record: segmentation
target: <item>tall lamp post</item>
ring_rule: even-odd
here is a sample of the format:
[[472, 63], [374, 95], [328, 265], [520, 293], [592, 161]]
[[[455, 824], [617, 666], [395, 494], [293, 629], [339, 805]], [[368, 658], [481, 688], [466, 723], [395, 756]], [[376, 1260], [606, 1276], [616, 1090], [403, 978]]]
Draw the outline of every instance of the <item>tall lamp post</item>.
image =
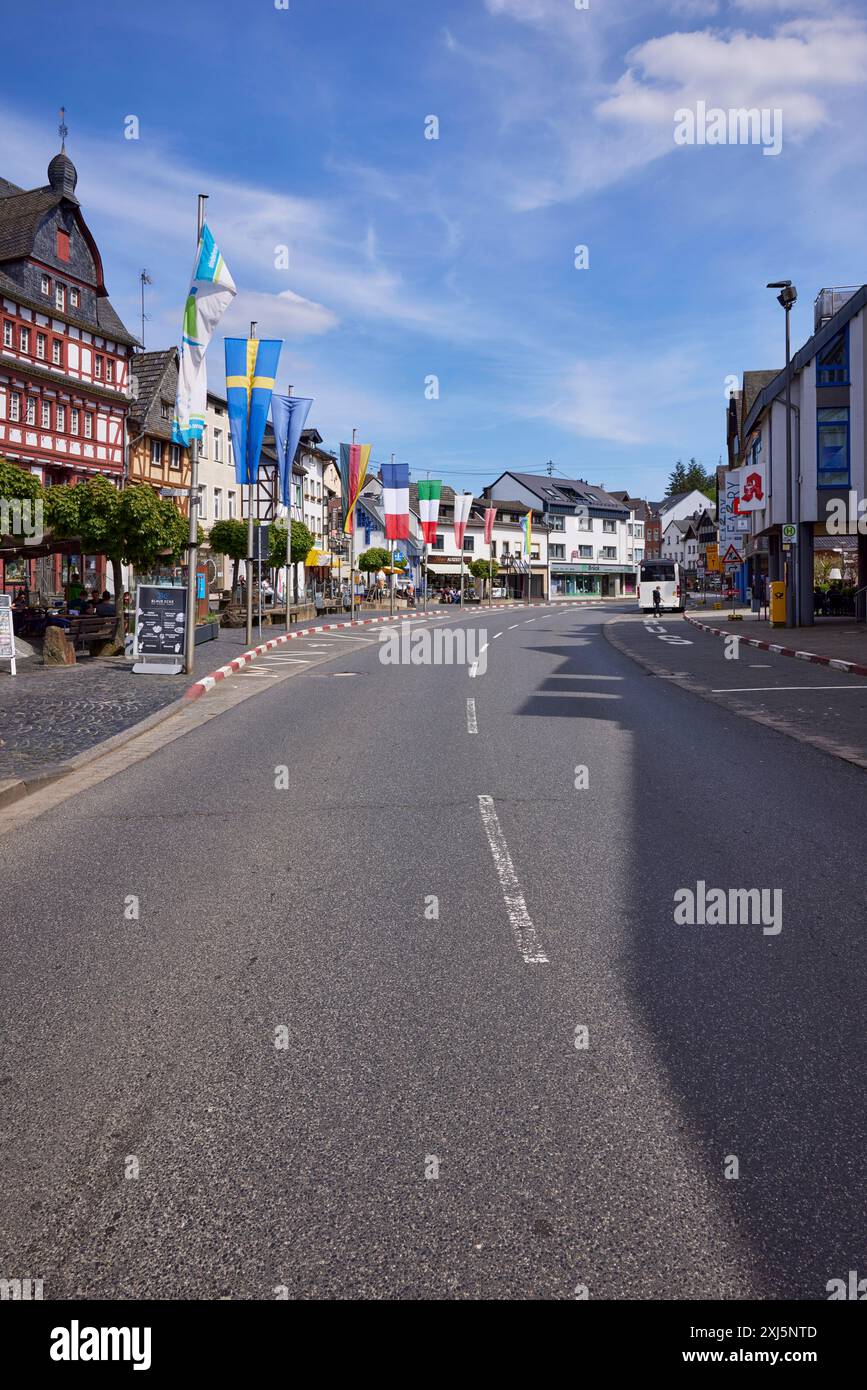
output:
[[767, 288], [779, 289], [778, 300], [785, 312], [785, 366], [786, 374], [785, 397], [786, 425], [786, 485], [787, 519], [795, 525], [795, 544], [792, 559], [786, 562], [787, 627], [799, 626], [800, 616], [800, 483], [793, 487], [792, 464], [792, 450], [791, 355], [790, 320], [791, 309], [797, 298], [797, 289], [789, 279], [776, 282], [769, 282]]

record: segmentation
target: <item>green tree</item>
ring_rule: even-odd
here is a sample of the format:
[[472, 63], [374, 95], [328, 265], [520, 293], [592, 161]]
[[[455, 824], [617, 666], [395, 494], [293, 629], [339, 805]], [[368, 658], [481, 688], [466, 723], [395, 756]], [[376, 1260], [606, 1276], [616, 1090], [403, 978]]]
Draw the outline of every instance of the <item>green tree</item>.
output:
[[359, 556], [356, 563], [359, 569], [365, 572], [372, 572], [389, 567], [391, 560], [390, 552], [386, 549], [379, 547], [371, 547]]
[[708, 473], [700, 463], [693, 457], [686, 466], [680, 459], [670, 474], [667, 495], [672, 496], [679, 493], [688, 492], [694, 489], [701, 491], [712, 501], [716, 501], [716, 473]]
[[162, 498], [147, 484], [137, 484], [120, 491], [106, 477], [95, 477], [87, 482], [49, 488], [46, 497], [46, 520], [53, 534], [62, 539], [78, 539], [84, 554], [105, 554], [112, 566], [117, 613], [115, 645], [121, 649], [124, 638], [122, 563], [130, 563], [140, 569], [151, 569], [162, 555], [178, 562], [188, 537], [188, 522], [171, 499]]
[[499, 571], [499, 565], [496, 559], [483, 559], [479, 558], [472, 561], [469, 566], [469, 571], [475, 578], [487, 583], [489, 597], [491, 583]]
[[231, 585], [233, 596], [237, 589], [240, 561], [247, 557], [247, 521], [229, 518], [215, 521], [210, 530], [208, 541], [210, 550], [216, 554], [225, 556], [231, 559], [233, 563], [232, 581]]
[[17, 499], [34, 501], [45, 498], [45, 490], [35, 475], [26, 470], [8, 462], [5, 458], [0, 457], [0, 500], [12, 501]]
[[[290, 559], [293, 570], [293, 600], [297, 601], [297, 590], [298, 578], [295, 566], [303, 562], [315, 544], [315, 538], [305, 524], [293, 518], [291, 522], [291, 536]], [[269, 544], [269, 560], [272, 567], [279, 569], [286, 566], [286, 549], [287, 535], [285, 522], [278, 522], [270, 525]]]

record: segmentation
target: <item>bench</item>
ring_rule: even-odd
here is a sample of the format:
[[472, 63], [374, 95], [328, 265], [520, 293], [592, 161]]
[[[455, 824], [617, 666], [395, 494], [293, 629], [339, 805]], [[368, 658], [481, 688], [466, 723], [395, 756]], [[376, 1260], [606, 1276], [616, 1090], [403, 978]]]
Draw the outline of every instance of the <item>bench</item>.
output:
[[115, 637], [117, 618], [113, 616], [90, 615], [92, 616], [70, 617], [66, 634], [74, 648], [80, 644], [113, 641]]

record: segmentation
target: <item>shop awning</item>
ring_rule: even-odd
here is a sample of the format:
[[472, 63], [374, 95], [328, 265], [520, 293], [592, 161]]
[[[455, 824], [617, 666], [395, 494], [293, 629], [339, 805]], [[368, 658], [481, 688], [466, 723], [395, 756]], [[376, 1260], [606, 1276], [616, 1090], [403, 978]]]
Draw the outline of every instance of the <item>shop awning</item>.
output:
[[448, 575], [455, 577], [459, 575], [460, 571], [460, 566], [457, 562], [451, 565], [439, 564], [432, 562], [427, 562], [427, 569], [428, 573]]

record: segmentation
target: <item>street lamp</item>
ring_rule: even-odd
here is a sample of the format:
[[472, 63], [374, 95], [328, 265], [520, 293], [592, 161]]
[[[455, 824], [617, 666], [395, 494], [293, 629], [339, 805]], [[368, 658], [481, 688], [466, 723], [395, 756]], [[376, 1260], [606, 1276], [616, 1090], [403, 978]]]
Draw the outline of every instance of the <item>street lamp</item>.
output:
[[794, 582], [789, 584], [787, 575], [787, 626], [797, 626], [800, 618], [800, 572], [799, 547], [801, 542], [800, 531], [800, 485], [794, 489], [792, 476], [791, 391], [790, 311], [797, 298], [797, 289], [789, 279], [775, 282], [768, 282], [766, 287], [781, 290], [777, 297], [785, 313], [785, 359], [786, 381], [785, 401], [786, 415], [786, 483], [787, 517], [796, 527], [795, 535], [794, 564], [786, 567], [794, 575]]

